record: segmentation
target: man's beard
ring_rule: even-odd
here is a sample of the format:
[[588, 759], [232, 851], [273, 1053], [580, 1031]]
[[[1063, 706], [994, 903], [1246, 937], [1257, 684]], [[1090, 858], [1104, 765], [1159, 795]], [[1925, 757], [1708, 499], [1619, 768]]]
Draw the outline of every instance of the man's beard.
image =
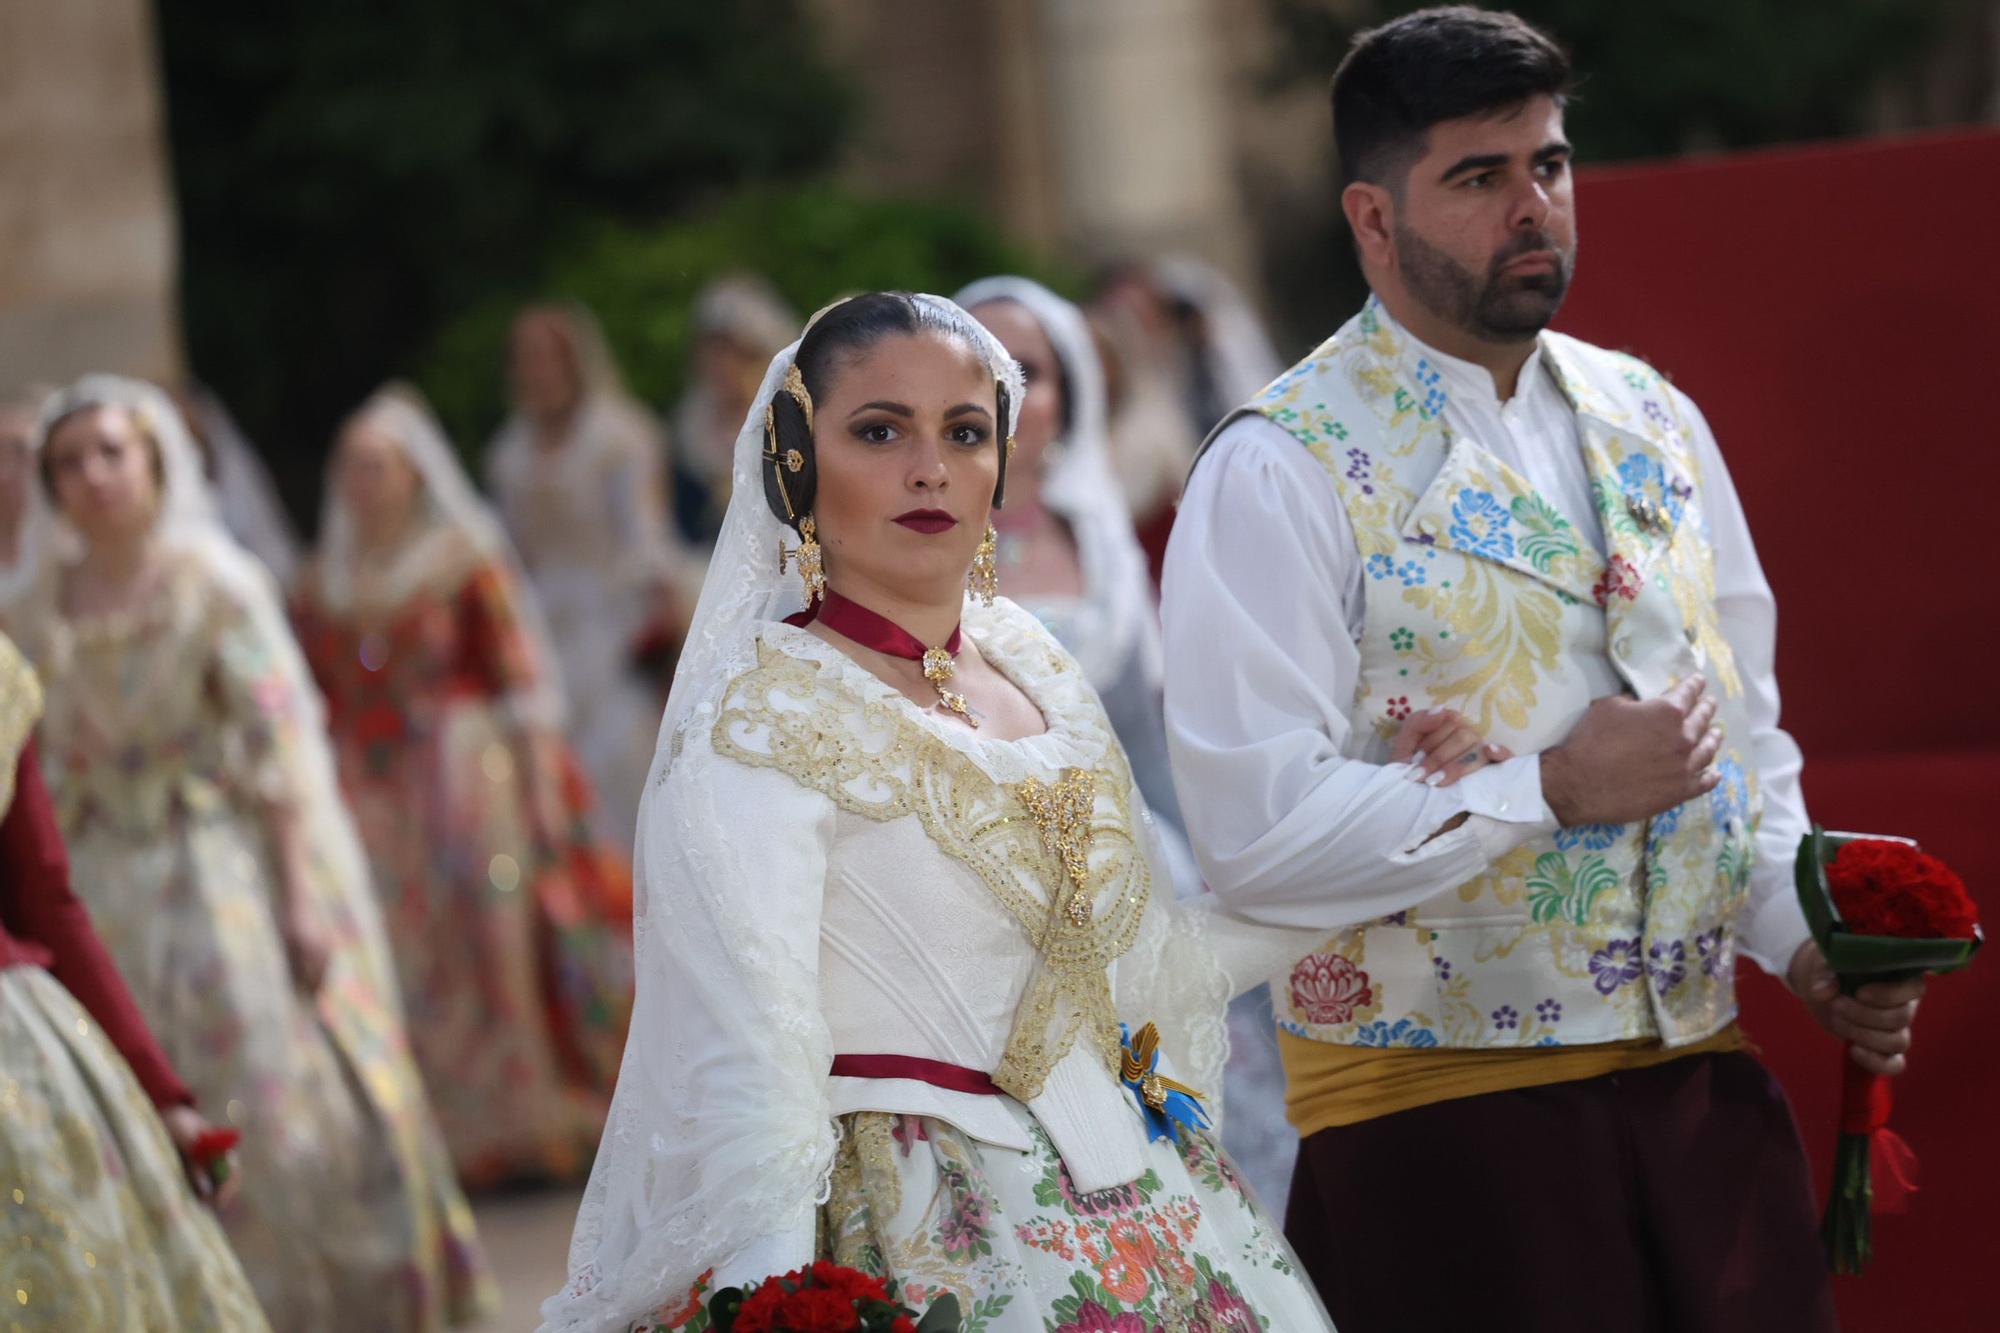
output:
[[[1526, 233], [1494, 256], [1483, 279], [1400, 223], [1394, 233], [1404, 286], [1432, 314], [1481, 341], [1501, 343], [1522, 342], [1535, 336], [1550, 323], [1564, 299], [1573, 267], [1574, 252], [1561, 250], [1546, 233]], [[1511, 260], [1541, 250], [1556, 255], [1555, 271], [1514, 274], [1500, 273], [1501, 267]]]

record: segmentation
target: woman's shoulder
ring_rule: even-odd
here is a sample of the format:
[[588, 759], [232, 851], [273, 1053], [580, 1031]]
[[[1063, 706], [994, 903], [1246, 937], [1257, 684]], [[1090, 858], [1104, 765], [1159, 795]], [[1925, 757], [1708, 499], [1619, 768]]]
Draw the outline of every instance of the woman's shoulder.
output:
[[1089, 688], [1078, 662], [1038, 615], [1005, 596], [996, 598], [990, 607], [969, 601], [963, 623], [983, 655], [1032, 693], [1039, 687], [1056, 689]]
[[789, 724], [809, 720], [816, 726], [828, 724], [866, 706], [871, 695], [891, 692], [840, 651], [806, 629], [778, 621], [762, 621], [749, 627], [717, 676], [723, 684], [712, 692], [711, 701], [717, 712], [767, 711]]

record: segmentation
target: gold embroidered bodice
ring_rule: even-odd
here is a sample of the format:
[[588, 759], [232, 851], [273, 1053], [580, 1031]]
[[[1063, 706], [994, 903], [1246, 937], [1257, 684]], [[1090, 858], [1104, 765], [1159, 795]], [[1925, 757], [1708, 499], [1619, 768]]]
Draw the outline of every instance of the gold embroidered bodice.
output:
[[757, 645], [757, 661], [725, 689], [710, 739], [716, 754], [751, 766], [776, 769], [851, 814], [880, 823], [913, 817], [935, 847], [971, 873], [1018, 927], [1021, 945], [1035, 960], [994, 1080], [1022, 1102], [1038, 1095], [1051, 1069], [1082, 1039], [1114, 1071], [1121, 1044], [1111, 988], [1112, 964], [1132, 947], [1153, 888], [1135, 821], [1131, 774], [1099, 707], [1072, 663], [1022, 611], [1009, 608], [992, 616], [993, 633], [977, 638], [981, 652], [1038, 703], [1049, 725], [1047, 735], [1014, 742], [990, 741], [927, 713], [813, 636], [786, 626], [769, 627]]

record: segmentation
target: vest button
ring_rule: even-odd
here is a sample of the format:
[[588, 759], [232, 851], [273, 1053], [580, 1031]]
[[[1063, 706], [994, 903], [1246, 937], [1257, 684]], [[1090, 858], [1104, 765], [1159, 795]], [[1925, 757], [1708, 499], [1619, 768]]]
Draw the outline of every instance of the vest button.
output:
[[1613, 643], [1614, 655], [1621, 659], [1627, 658], [1631, 655], [1632, 643], [1630, 635], [1620, 635]]

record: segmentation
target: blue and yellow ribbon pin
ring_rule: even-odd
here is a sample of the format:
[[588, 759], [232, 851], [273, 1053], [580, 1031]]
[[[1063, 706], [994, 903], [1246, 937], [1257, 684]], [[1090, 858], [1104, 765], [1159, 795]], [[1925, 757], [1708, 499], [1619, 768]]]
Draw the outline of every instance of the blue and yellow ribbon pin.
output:
[[1194, 1089], [1158, 1073], [1159, 1035], [1155, 1025], [1148, 1021], [1134, 1037], [1125, 1024], [1119, 1024], [1123, 1046], [1120, 1073], [1121, 1081], [1133, 1095], [1146, 1122], [1150, 1139], [1156, 1141], [1174, 1138], [1176, 1122], [1192, 1130], [1207, 1128], [1210, 1122], [1200, 1103], [1200, 1094]]

